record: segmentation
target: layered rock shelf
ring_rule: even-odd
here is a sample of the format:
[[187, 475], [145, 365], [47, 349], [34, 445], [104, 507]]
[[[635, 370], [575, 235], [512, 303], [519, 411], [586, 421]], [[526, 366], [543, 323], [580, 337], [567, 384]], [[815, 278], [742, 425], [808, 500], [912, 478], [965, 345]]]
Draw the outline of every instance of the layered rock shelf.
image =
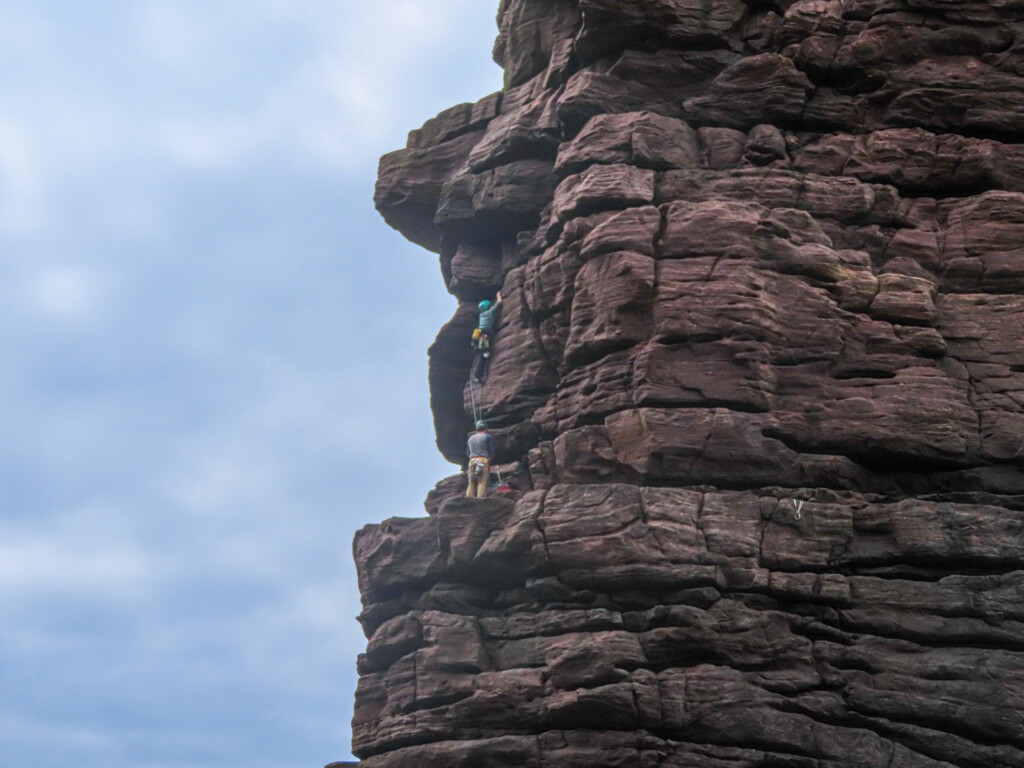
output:
[[[375, 204], [387, 222], [440, 258], [441, 278], [460, 306], [431, 349], [429, 382], [439, 450], [461, 464], [475, 408], [493, 425], [501, 471], [514, 490], [482, 500], [461, 498], [466, 481], [456, 474], [429, 492], [426, 517], [395, 518], [360, 530], [355, 543], [368, 648], [360, 658], [352, 750], [370, 768], [1022, 768], [1024, 749], [1024, 0], [501, 0], [495, 58], [506, 70], [502, 92], [448, 110], [410, 134], [407, 147], [382, 158]], [[476, 302], [502, 291], [503, 311], [485, 381], [469, 383]]]

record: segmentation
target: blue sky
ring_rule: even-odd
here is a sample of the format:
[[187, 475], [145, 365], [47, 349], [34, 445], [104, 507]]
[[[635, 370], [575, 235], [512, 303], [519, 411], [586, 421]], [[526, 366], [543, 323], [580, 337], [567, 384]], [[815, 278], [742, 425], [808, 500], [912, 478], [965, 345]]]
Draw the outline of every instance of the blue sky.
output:
[[299, 768], [348, 757], [355, 656], [366, 644], [353, 618], [360, 610], [349, 546], [355, 529], [393, 515], [422, 515], [422, 499], [433, 483], [453, 471], [434, 450], [426, 381], [426, 348], [455, 305], [444, 292], [435, 256], [408, 244], [376, 215], [371, 201], [377, 158], [441, 109], [500, 88], [500, 70], [490, 62], [497, 0], [0, 0], [0, 404], [0, 752], [2, 764], [50, 768]]

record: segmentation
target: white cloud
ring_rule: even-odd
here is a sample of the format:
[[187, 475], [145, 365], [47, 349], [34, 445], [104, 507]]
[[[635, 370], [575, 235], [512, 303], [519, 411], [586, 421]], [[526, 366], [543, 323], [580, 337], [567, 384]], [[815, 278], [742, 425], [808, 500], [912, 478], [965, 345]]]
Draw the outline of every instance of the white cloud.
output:
[[[378, 155], [394, 146], [411, 126], [401, 119], [402, 105], [415, 101], [423, 90], [430, 67], [423, 64], [466, 43], [458, 37], [467, 4], [479, 0], [436, 0], [428, 6], [407, 0], [353, 5], [316, 4], [286, 11], [277, 2], [250, 3], [245, 10], [249, 22], [242, 30], [245, 36], [233, 40], [215, 30], [231, 29], [225, 18], [232, 13], [233, 4], [217, 12], [215, 5], [183, 11], [181, 3], [159, 0], [144, 7], [139, 28], [140, 44], [161, 64], [203, 72], [211, 83], [238, 74], [238, 59], [260, 64], [267, 69], [258, 91], [248, 93], [229, 105], [223, 100], [215, 117], [199, 97], [192, 105], [179, 105], [176, 115], [157, 117], [154, 133], [172, 161], [211, 172], [244, 162], [256, 153], [288, 149], [296, 155], [347, 171], [376, 161]], [[284, 24], [303, 43], [292, 59], [261, 62], [258, 49]], [[471, 100], [486, 95], [486, 90], [465, 95]], [[496, 70], [484, 61], [480, 71]], [[451, 105], [447, 102], [438, 104], [435, 111]]]
[[0, 719], [0, 741], [9, 744], [20, 742], [37, 743], [62, 744], [69, 748], [90, 751], [100, 748], [113, 746], [110, 733], [94, 729], [73, 726], [67, 723], [44, 723], [21, 717], [15, 712], [6, 712]]
[[[53, 0], [11, 0], [0, 7], [0, 43], [14, 6], [42, 19], [23, 46], [0, 46], [0, 63], [18, 70], [0, 96], [0, 273], [8, 309], [0, 339], [9, 366], [0, 375], [8, 411], [6, 513], [0, 520], [0, 659], [21, 676], [0, 697], [0, 715], [19, 710], [21, 691], [31, 689], [36, 710], [20, 730], [0, 727], [0, 752], [13, 761], [45, 768], [66, 764], [212, 767], [237, 764], [240, 743], [261, 768], [289, 764], [327, 741], [343, 745], [359, 631], [352, 618], [360, 610], [346, 545], [355, 526], [393, 514], [421, 514], [421, 497], [448, 468], [431, 447], [424, 350], [439, 319], [407, 304], [430, 276], [443, 314], [447, 308], [433, 261], [401, 250], [371, 208], [373, 170], [379, 154], [403, 143], [406, 132], [448, 105], [486, 95], [499, 81], [486, 56], [493, 34], [493, 10], [476, 0], [306, 0], [143, 0], [78, 8]], [[252, 730], [232, 719], [233, 703], [244, 699]], [[122, 759], [126, 729], [138, 724], [131, 760]], [[368, 303], [383, 295], [402, 308], [386, 307], [387, 321]], [[471, 44], [476, 47], [470, 66], [456, 64]], [[191, 745], [175, 744], [184, 721]]]
[[43, 224], [44, 216], [42, 205], [42, 180], [37, 155], [37, 148], [32, 137], [32, 128], [23, 122], [8, 116], [0, 115], [0, 229], [19, 234], [36, 230]]
[[222, 119], [198, 118], [173, 119], [159, 126], [157, 130], [158, 138], [175, 164], [201, 170], [214, 170], [227, 168], [246, 158], [255, 149], [267, 141], [267, 126], [255, 121], [230, 116]]
[[190, 12], [186, 4], [175, 0], [151, 0], [135, 7], [135, 25], [138, 44], [143, 53], [156, 63], [171, 69], [185, 69], [201, 65], [199, 60], [209, 55], [209, 48], [215, 45], [215, 38], [209, 24], [203, 24], [209, 17], [204, 14], [205, 9], [193, 7]]
[[[368, 156], [373, 160], [382, 152], [392, 149], [410, 128], [417, 127], [400, 120], [402, 105], [414, 101], [430, 76], [430, 62], [469, 42], [458, 34], [465, 29], [460, 23], [466, 5], [480, 0], [447, 0], [428, 4], [400, 0], [396, 2], [360, 4], [346, 28], [349, 32], [305, 74], [317, 92], [337, 111], [333, 116], [337, 133], [344, 135], [332, 144], [313, 144], [327, 149], [343, 165]], [[466, 94], [465, 98], [472, 100], [488, 95], [485, 88], [482, 92]], [[348, 142], [347, 153], [336, 151], [343, 140]], [[453, 104], [448, 101], [437, 106], [436, 112]], [[483, 60], [480, 70], [485, 71], [492, 66]]]
[[26, 278], [28, 289], [23, 295], [23, 301], [27, 303], [27, 311], [55, 320], [70, 323], [83, 323], [94, 319], [106, 300], [110, 290], [110, 280], [97, 270], [79, 265], [53, 265], [30, 270]]
[[118, 186], [106, 195], [102, 206], [90, 219], [99, 228], [117, 233], [122, 242], [135, 241], [144, 247], [149, 246], [154, 242], [165, 242], [169, 236], [166, 230], [166, 213], [158, 196], [141, 193], [136, 189]]
[[18, 520], [5, 521], [0, 528], [0, 594], [5, 594], [8, 601], [14, 597], [36, 601], [47, 595], [80, 596], [95, 601], [138, 599], [147, 595], [155, 568], [150, 556], [140, 543], [132, 540], [116, 523], [106, 509], [81, 509], [66, 512], [52, 520], [47, 527], [25, 528]]
[[194, 513], [226, 512], [231, 509], [237, 513], [248, 512], [252, 514], [273, 504], [280, 495], [279, 469], [272, 460], [245, 444], [231, 441], [212, 441], [208, 435], [197, 435], [196, 444], [190, 445], [186, 466], [175, 471], [167, 484], [174, 498], [184, 509]]
[[34, 5], [20, 5], [16, 3], [7, 2], [0, 5], [0, 48], [7, 52], [17, 52], [29, 55], [34, 55], [52, 45], [52, 37], [50, 28], [45, 21], [40, 9]]

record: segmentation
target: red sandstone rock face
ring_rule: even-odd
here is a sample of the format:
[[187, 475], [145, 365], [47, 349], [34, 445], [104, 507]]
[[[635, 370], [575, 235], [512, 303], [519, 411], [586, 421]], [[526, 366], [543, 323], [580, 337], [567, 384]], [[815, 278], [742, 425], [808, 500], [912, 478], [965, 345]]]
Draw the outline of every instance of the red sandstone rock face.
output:
[[[484, 501], [460, 499], [462, 478], [444, 480], [427, 499], [429, 518], [390, 520], [359, 532], [355, 545], [369, 646], [360, 664], [353, 748], [367, 766], [759, 768], [1020, 768], [1024, 761], [1024, 172], [1024, 0], [911, 0], [502, 0], [495, 57], [506, 69], [506, 91], [445, 112], [411, 135], [408, 148], [384, 157], [375, 201], [384, 218], [415, 242], [440, 253], [443, 279], [462, 304], [431, 350], [430, 387], [440, 450], [461, 462], [475, 397], [494, 429], [517, 493]], [[489, 374], [476, 393], [467, 389], [475, 302], [501, 289], [505, 301]]]

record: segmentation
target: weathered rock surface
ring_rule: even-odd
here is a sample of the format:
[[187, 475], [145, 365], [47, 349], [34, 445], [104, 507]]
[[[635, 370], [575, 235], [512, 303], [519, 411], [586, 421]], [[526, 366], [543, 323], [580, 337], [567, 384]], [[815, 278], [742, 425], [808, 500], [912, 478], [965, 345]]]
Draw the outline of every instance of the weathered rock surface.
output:
[[[440, 451], [461, 463], [474, 399], [493, 426], [514, 494], [466, 501], [459, 476], [441, 482], [427, 499], [428, 517], [390, 520], [359, 532], [355, 544], [369, 648], [360, 661], [352, 750], [366, 766], [597, 768], [1021, 768], [1024, 755], [1024, 0], [501, 0], [495, 57], [506, 69], [505, 91], [443, 112], [382, 161], [376, 203], [385, 219], [412, 240], [440, 254], [444, 282], [461, 304], [431, 350], [430, 385]], [[505, 302], [487, 378], [473, 390], [467, 385], [475, 302], [501, 289]]]

